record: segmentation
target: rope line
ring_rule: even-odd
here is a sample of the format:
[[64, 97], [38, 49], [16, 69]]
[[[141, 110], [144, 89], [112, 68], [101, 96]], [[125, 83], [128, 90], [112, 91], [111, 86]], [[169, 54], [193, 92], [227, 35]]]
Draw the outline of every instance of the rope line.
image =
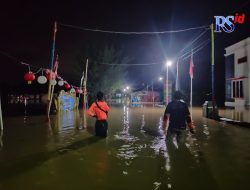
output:
[[146, 31], [138, 32], [134, 31], [130, 32], [121, 31], [103, 30], [100, 29], [86, 28], [78, 26], [76, 26], [68, 24], [59, 23], [57, 24], [65, 27], [77, 29], [85, 31], [97, 32], [102, 33], [116, 34], [131, 35], [153, 35], [160, 34], [177, 33], [189, 31], [200, 29], [205, 29], [210, 27], [208, 26], [201, 26], [188, 28], [176, 30], [170, 30], [164, 31], [152, 32]]

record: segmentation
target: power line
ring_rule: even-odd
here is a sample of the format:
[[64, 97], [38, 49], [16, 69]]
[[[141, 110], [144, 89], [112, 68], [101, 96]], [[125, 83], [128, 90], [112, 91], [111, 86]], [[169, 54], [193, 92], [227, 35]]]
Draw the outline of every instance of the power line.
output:
[[204, 29], [206, 30], [204, 31], [193, 40], [192, 41], [188, 43], [189, 44], [185, 46], [177, 55], [178, 55], [182, 52], [189, 47], [200, 38], [210, 29], [206, 28], [208, 29]]
[[[212, 40], [208, 39], [204, 41], [192, 49], [195, 51], [205, 44], [209, 43], [209, 42]], [[179, 59], [184, 59], [182, 58], [186, 56], [186, 55], [190, 56], [192, 52], [192, 50], [189, 50], [189, 51], [185, 53], [180, 56], [179, 55]]]
[[[208, 44], [212, 41], [210, 40], [209, 40], [205, 43], [204, 44], [204, 45], [200, 47], [194, 51], [193, 50], [193, 55], [198, 52], [202, 49]], [[183, 58], [181, 59], [184, 60], [189, 57], [190, 57], [191, 54]], [[190, 51], [190, 53], [191, 53], [191, 52]]]
[[147, 63], [143, 64], [145, 63], [139, 64], [116, 64], [104, 63], [100, 63], [98, 64], [104, 65], [108, 65], [113, 66], [111, 65], [115, 66], [113, 65], [120, 66], [147, 66], [161, 64], [164, 62], [155, 62], [153, 63]]
[[57, 23], [60, 25], [65, 27], [77, 29], [85, 31], [97, 32], [102, 33], [116, 34], [131, 35], [153, 35], [160, 34], [177, 33], [184, 32], [193, 30], [202, 29], [208, 28], [210, 26], [201, 26], [188, 28], [176, 30], [161, 31], [155, 32], [144, 31], [140, 32], [134, 32], [136, 31], [130, 32], [118, 31], [106, 30], [96, 29], [80, 27], [81, 26], [68, 25], [70, 24]]

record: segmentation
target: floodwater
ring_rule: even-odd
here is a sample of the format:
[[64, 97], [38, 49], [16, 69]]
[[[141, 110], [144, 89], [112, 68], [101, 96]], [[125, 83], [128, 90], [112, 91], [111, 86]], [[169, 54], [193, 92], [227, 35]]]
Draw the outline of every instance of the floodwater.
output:
[[163, 108], [138, 108], [122, 107], [120, 108], [112, 108], [109, 114], [109, 136], [105, 139], [98, 138], [93, 136], [94, 119], [88, 118], [88, 129], [82, 128], [81, 115], [75, 111], [65, 112], [52, 117], [50, 122], [47, 122], [45, 116], [19, 117], [4, 118], [4, 132], [0, 139], [0, 190], [32, 189], [37, 190], [50, 190], [54, 189], [65, 190], [71, 189], [102, 190], [133, 190], [188, 189], [231, 189], [247, 189], [250, 185], [250, 129], [216, 122], [202, 117], [201, 109], [196, 107], [193, 111], [193, 118], [196, 129], [196, 135], [187, 134], [185, 144], [178, 144], [174, 138], [172, 143], [166, 141], [164, 132], [159, 127], [162, 121]]

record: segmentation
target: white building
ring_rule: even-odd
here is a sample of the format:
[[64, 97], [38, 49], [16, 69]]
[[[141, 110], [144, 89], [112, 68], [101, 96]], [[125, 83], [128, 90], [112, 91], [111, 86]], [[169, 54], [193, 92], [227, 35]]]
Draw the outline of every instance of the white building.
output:
[[226, 69], [225, 78], [225, 106], [235, 107], [242, 106], [250, 106], [250, 86], [249, 88], [250, 82], [250, 37], [247, 38], [241, 41], [226, 48], [225, 47], [226, 54], [224, 55], [225, 57], [225, 71]]

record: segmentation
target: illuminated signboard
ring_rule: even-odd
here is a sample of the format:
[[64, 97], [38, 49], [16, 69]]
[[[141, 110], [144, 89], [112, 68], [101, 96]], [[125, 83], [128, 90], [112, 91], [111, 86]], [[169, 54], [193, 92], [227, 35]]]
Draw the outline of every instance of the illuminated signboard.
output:
[[73, 110], [76, 106], [76, 101], [75, 94], [65, 93], [66, 92], [61, 92], [59, 98], [60, 111], [61, 110], [65, 111], [69, 110]]

